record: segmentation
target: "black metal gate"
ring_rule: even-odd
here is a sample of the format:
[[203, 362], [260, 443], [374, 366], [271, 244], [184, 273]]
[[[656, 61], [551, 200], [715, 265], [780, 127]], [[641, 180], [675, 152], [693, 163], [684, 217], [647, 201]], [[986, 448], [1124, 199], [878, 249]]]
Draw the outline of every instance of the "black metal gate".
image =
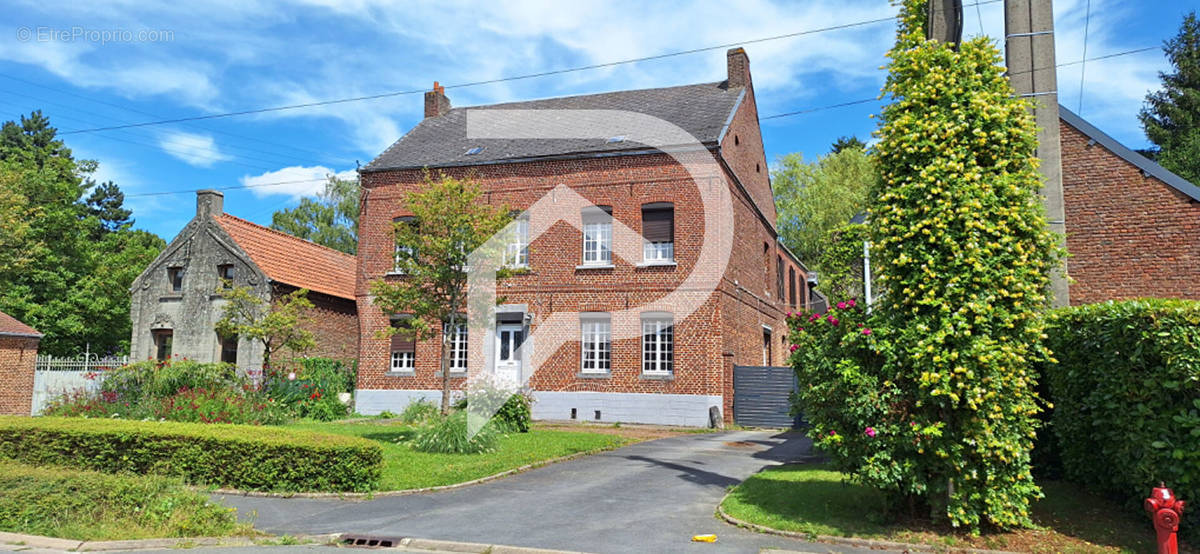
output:
[[795, 375], [791, 367], [759, 366], [734, 366], [734, 400], [733, 404], [734, 420], [735, 424], [752, 427], [789, 428], [797, 425], [799, 419], [790, 415], [790, 394], [798, 387]]

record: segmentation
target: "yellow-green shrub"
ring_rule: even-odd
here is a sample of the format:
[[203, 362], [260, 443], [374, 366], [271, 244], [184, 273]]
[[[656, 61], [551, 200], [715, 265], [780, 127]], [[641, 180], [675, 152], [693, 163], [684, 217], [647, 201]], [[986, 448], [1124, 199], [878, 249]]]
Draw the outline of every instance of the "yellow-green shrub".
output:
[[73, 418], [38, 418], [0, 417], [0, 459], [6, 458], [33, 465], [56, 465], [108, 472], [152, 473], [182, 477], [188, 483], [252, 490], [303, 491], [369, 491], [377, 485], [382, 469], [382, 450], [379, 445], [365, 439], [253, 426]]

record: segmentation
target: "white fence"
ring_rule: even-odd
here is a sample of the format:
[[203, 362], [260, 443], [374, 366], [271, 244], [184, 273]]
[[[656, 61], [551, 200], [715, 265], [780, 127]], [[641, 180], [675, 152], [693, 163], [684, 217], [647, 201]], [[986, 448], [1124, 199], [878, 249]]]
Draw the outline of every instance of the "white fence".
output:
[[81, 390], [94, 393], [99, 389], [106, 371], [125, 365], [129, 361], [128, 357], [113, 357], [101, 358], [95, 355], [87, 355], [76, 357], [55, 357], [48, 355], [39, 355], [36, 360], [33, 396], [31, 413], [38, 416], [49, 402], [62, 395]]

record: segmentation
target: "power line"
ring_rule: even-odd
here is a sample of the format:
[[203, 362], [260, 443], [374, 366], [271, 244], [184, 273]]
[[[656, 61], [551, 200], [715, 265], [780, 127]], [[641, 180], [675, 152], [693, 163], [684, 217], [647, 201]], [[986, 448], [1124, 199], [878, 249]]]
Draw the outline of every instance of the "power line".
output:
[[[784, 39], [880, 23], [895, 20], [897, 16], [867, 20], [724, 44], [609, 62], [500, 78], [447, 85], [443, 88], [449, 89], [470, 87], [543, 77], [610, 67], [626, 64], [643, 62], [745, 45]], [[426, 89], [412, 89], [362, 96], [305, 103], [170, 119], [166, 119], [122, 125], [63, 131], [60, 135], [97, 132], [118, 129], [232, 117], [364, 101], [424, 93]], [[972, 5], [979, 5], [997, 3], [1003, 0], [981, 0]]]
[[179, 194], [190, 194], [198, 192], [202, 190], [217, 190], [221, 191], [258, 188], [272, 186], [279, 186], [291, 184], [305, 184], [326, 182], [328, 178], [320, 179], [295, 180], [264, 183], [223, 187], [209, 187], [205, 189], [196, 189], [176, 191], [164, 191], [130, 194], [126, 194], [125, 197], [138, 197], [159, 196]]
[[1087, 0], [1085, 20], [1085, 30], [1083, 40], [1083, 51], [1082, 56], [1083, 62], [1081, 66], [1080, 87], [1077, 111], [1082, 117], [1082, 105], [1084, 94], [1085, 74], [1086, 68], [1087, 52], [1088, 38], [1090, 23], [1090, 8], [1091, 0]]

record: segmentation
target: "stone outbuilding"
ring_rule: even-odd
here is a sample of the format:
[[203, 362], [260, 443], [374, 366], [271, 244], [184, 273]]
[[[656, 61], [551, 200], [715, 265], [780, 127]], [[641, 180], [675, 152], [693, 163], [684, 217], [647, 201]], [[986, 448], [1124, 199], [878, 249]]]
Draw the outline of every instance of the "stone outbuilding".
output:
[[7, 314], [0, 312], [0, 415], [31, 415], [35, 365], [39, 344], [43, 335], [34, 329]]
[[263, 298], [277, 299], [298, 289], [309, 289], [308, 299], [314, 304], [309, 325], [318, 345], [303, 354], [351, 361], [357, 357], [358, 333], [354, 284], [355, 257], [251, 222], [223, 212], [223, 193], [214, 190], [198, 191], [196, 215], [131, 285], [131, 360], [185, 358], [206, 362], [221, 361], [234, 364], [245, 373], [262, 370], [263, 348], [259, 341], [220, 337], [214, 329], [226, 301], [217, 293], [225, 282], [250, 287]]

